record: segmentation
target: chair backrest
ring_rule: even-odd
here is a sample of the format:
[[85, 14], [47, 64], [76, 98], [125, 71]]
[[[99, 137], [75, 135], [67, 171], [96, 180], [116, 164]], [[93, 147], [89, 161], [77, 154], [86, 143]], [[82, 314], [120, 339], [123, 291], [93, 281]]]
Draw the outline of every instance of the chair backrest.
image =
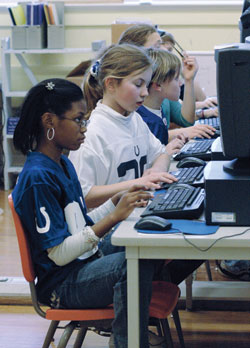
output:
[[23, 274], [25, 278], [29, 283], [34, 281], [36, 277], [34, 269], [29, 245], [26, 234], [21, 221], [16, 211], [15, 210], [13, 200], [11, 194], [8, 197], [9, 206], [10, 206], [14, 222], [19, 248], [20, 254]]

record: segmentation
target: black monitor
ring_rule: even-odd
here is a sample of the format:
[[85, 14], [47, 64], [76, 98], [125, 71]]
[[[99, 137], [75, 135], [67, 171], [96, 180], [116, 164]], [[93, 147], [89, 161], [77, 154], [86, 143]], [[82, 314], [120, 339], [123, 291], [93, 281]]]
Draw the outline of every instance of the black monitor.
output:
[[242, 12], [239, 23], [240, 35], [240, 42], [243, 43], [245, 42], [246, 37], [250, 36], [250, 0], [244, 0], [242, 10]]
[[250, 175], [250, 44], [242, 43], [224, 46], [220, 46], [215, 49], [216, 72], [218, 105], [220, 121], [222, 149], [225, 156], [229, 158], [235, 158], [227, 163], [223, 169], [233, 174]]
[[244, 0], [242, 9], [242, 13], [244, 13], [250, 6], [250, 0]]

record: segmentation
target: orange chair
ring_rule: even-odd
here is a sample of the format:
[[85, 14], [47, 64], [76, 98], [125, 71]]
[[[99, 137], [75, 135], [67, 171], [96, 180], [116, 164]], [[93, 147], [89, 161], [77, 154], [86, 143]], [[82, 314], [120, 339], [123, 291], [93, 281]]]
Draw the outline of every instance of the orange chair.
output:
[[[74, 348], [81, 348], [88, 329], [94, 327], [99, 328], [106, 327], [110, 327], [114, 317], [114, 312], [112, 304], [106, 308], [94, 309], [65, 309], [41, 308], [37, 298], [35, 284], [36, 275], [34, 269], [28, 242], [25, 232], [18, 214], [16, 213], [11, 195], [9, 195], [9, 205], [11, 209], [16, 231], [21, 259], [23, 275], [29, 284], [30, 288], [32, 303], [36, 312], [42, 317], [51, 321], [50, 325], [45, 338], [42, 348], [48, 348], [50, 344], [54, 339], [54, 335], [57, 329], [64, 329], [59, 341], [57, 348], [65, 348], [74, 330], [79, 329], [74, 344]], [[184, 342], [178, 312], [176, 308], [180, 293], [179, 287], [174, 284], [161, 281], [153, 282], [153, 292], [150, 307], [150, 317], [152, 317], [160, 335], [164, 335], [169, 348], [173, 347], [171, 334], [167, 318], [172, 312], [180, 342], [182, 348], [184, 348]], [[69, 322], [65, 327], [59, 327], [60, 320]]]

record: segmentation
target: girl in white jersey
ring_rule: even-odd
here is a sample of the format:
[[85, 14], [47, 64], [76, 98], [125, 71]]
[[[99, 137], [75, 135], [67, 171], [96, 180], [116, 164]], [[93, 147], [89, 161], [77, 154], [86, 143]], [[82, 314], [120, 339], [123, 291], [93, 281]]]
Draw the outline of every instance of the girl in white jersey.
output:
[[[84, 85], [84, 94], [90, 119], [84, 143], [77, 151], [70, 152], [70, 158], [74, 165], [80, 181], [87, 206], [92, 207], [99, 205], [111, 197], [115, 193], [128, 188], [135, 183], [142, 184], [152, 188], [160, 188], [159, 182], [176, 182], [175, 177], [166, 172], [171, 158], [166, 152], [165, 146], [155, 137], [141, 117], [135, 110], [141, 105], [148, 94], [147, 87], [151, 80], [152, 69], [150, 59], [145, 49], [128, 44], [114, 45], [107, 49], [98, 61], [91, 66], [89, 73], [85, 76]], [[167, 265], [173, 283], [178, 284], [197, 268], [203, 261], [191, 261], [174, 260]]]
[[[160, 188], [160, 182], [172, 182], [177, 179], [167, 172], [170, 162], [170, 157], [165, 147], [150, 131], [146, 124], [136, 112], [137, 108], [143, 104], [144, 98], [148, 95], [147, 86], [151, 79], [152, 70], [151, 61], [144, 49], [128, 44], [112, 46], [106, 50], [102, 57], [92, 65], [84, 80], [84, 93], [90, 118], [90, 122], [85, 142], [77, 151], [70, 153], [70, 158], [76, 168], [88, 208], [97, 206], [104, 202], [115, 193], [130, 187], [135, 183], [144, 184], [151, 188]], [[182, 140], [176, 138], [176, 147], [183, 147]]]

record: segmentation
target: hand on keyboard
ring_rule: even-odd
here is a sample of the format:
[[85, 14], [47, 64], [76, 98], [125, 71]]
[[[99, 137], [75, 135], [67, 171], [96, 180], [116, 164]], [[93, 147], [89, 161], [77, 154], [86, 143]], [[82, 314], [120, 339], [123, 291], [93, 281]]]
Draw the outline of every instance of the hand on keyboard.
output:
[[180, 152], [181, 149], [188, 140], [188, 138], [183, 134], [179, 134], [181, 135], [177, 135], [177, 137], [170, 141], [166, 146], [166, 150], [169, 155], [172, 155], [177, 153]]
[[177, 184], [172, 185], [165, 193], [156, 194], [154, 198], [141, 215], [142, 216], [157, 215], [165, 218], [180, 219], [194, 219], [198, 218], [201, 214], [203, 210], [204, 206], [204, 198], [205, 194], [204, 189], [185, 184]]
[[184, 132], [189, 138], [190, 139], [197, 137], [202, 138], [208, 138], [208, 139], [212, 137], [216, 130], [215, 128], [209, 125], [197, 124], [196, 125], [189, 127], [188, 127], [183, 130]]
[[154, 172], [151, 168], [147, 170], [146, 170], [141, 178], [136, 179], [136, 183], [139, 184], [147, 186], [150, 189], [160, 189], [161, 185], [159, 184], [162, 182], [172, 183], [177, 181], [176, 177], [167, 172]]

